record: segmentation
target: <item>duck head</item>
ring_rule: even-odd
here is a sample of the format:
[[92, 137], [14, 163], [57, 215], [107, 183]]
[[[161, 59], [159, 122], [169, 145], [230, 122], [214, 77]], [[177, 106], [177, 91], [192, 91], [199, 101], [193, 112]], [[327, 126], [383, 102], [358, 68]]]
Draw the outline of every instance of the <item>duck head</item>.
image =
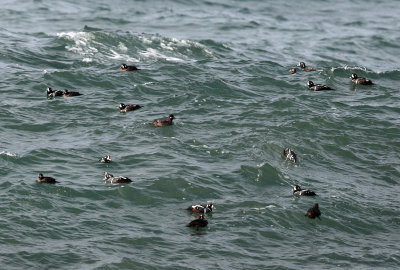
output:
[[104, 180], [106, 180], [113, 177], [113, 175], [107, 172], [104, 173], [105, 177]]
[[301, 69], [304, 69], [306, 66], [304, 62], [299, 62], [298, 65]]
[[298, 192], [296, 191], [301, 191], [302, 190], [300, 186], [299, 185], [295, 185], [293, 188], [293, 193]]
[[359, 76], [355, 73], [352, 73], [350, 78], [353, 80], [356, 80], [358, 77]]

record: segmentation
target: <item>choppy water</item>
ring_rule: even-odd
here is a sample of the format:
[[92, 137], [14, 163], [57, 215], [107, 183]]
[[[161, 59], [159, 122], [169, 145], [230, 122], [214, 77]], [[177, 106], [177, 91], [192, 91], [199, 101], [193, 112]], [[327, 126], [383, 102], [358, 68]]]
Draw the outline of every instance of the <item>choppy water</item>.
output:
[[[312, 269], [397, 269], [400, 265], [399, 193], [400, 163], [400, 98], [399, 87], [400, 21], [397, 1], [130, 1], [9, 1], [4, 2], [0, 11], [0, 197], [0, 264], [2, 269]], [[189, 205], [213, 200], [216, 206], [213, 214], [207, 216], [209, 227], [198, 231], [184, 226], [196, 217], [183, 210]], [[82, 97], [46, 99], [46, 86], [82, 92]], [[133, 178], [132, 184], [112, 185], [103, 183], [104, 171]], [[294, 183], [313, 190], [320, 196], [296, 198], [290, 194]], [[352, 71], [374, 80], [375, 86], [354, 86], [349, 78]], [[174, 127], [154, 128], [148, 122], [166, 117], [173, 112], [176, 118]], [[317, 68], [317, 72], [290, 75], [288, 70], [300, 61]], [[336, 88], [330, 92], [311, 92], [305, 85], [308, 79]], [[320, 203], [321, 220], [308, 220], [303, 214], [316, 202]], [[299, 163], [294, 165], [282, 157], [283, 147], [291, 147], [298, 153]], [[118, 110], [119, 102], [141, 104], [144, 108], [122, 115]], [[55, 186], [35, 183], [39, 171], [60, 181]], [[132, 73], [118, 71], [121, 63], [138, 65], [141, 71]], [[101, 164], [96, 161], [108, 152], [114, 163]]]

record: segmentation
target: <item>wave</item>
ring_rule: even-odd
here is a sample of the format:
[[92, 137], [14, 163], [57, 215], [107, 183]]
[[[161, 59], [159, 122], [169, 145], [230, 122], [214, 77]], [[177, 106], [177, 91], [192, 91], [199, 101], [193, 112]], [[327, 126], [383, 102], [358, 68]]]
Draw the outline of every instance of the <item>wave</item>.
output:
[[57, 38], [65, 42], [65, 49], [82, 57], [81, 62], [92, 62], [107, 63], [109, 59], [114, 60], [118, 60], [121, 62], [129, 62], [134, 63], [163, 60], [170, 62], [191, 62], [201, 59], [214, 57], [213, 53], [207, 46], [195, 41], [152, 35], [108, 32], [100, 31], [84, 31], [72, 32], [61, 32], [56, 34]]

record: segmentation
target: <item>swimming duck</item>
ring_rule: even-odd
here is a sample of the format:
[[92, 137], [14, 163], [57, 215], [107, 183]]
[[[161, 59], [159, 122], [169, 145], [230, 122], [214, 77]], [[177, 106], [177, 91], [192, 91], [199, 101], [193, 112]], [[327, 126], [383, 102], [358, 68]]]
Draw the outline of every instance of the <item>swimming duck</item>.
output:
[[308, 67], [307, 68], [304, 62], [299, 62], [298, 66], [304, 71], [311, 72], [309, 71], [314, 71], [317, 69]]
[[99, 162], [104, 163], [110, 163], [111, 161], [110, 155], [106, 155], [106, 156], [101, 158], [100, 160], [99, 158]]
[[78, 92], [70, 91], [66, 89], [64, 89], [63, 93], [63, 97], [71, 97], [78, 96], [83, 95]]
[[131, 104], [125, 105], [124, 103], [120, 103], [119, 106], [120, 113], [121, 112], [125, 112], [132, 111], [142, 108], [142, 106], [138, 105]]
[[296, 163], [297, 161], [297, 156], [295, 152], [289, 148], [285, 148], [283, 152], [283, 156], [284, 155], [286, 159], [288, 159], [293, 162]]
[[135, 66], [129, 66], [125, 64], [122, 64], [120, 68], [121, 71], [132, 71], [141, 70], [139, 69]]
[[199, 205], [193, 205], [188, 207], [187, 210], [190, 210], [197, 213], [208, 213], [212, 212], [213, 208], [213, 202], [207, 202], [207, 205], [203, 205], [197, 204]]
[[203, 215], [199, 215], [201, 216], [197, 219], [191, 221], [187, 226], [188, 227], [196, 227], [197, 231], [199, 227], [203, 227], [207, 226], [208, 222], [204, 217]]
[[357, 83], [355, 84], [368, 85], [373, 85], [373, 82], [371, 80], [361, 77], [359, 78], [356, 73], [352, 73], [351, 76], [352, 82]]
[[297, 69], [295, 68], [291, 68], [290, 71], [291, 74], [295, 74], [297, 71]]
[[151, 123], [152, 125], [157, 127], [168, 126], [173, 125], [173, 119], [175, 119], [174, 115], [170, 114], [168, 117], [168, 120], [155, 120]]
[[311, 196], [315, 196], [316, 194], [316, 193], [307, 189], [308, 190], [303, 190], [299, 185], [295, 185], [293, 188], [293, 195]]
[[307, 216], [312, 219], [316, 218], [317, 216], [320, 219], [321, 212], [320, 212], [318, 203], [315, 203], [312, 208], [308, 209], [307, 213], [304, 215]]
[[126, 177], [122, 176], [115, 177], [111, 174], [107, 172], [104, 172], [105, 176], [104, 181], [112, 184], [123, 183], [128, 183], [132, 182], [132, 180]]
[[333, 89], [325, 85], [317, 84], [315, 85], [312, 81], [308, 81], [307, 84], [310, 89], [316, 91], [329, 90], [333, 90]]
[[63, 94], [64, 93], [60, 90], [52, 90], [52, 88], [51, 87], [47, 87], [46, 94], [47, 92], [47, 97], [51, 97], [62, 96]]
[[37, 181], [41, 183], [57, 183], [57, 181], [52, 177], [46, 177], [42, 175], [44, 174], [40, 173], [39, 173]]

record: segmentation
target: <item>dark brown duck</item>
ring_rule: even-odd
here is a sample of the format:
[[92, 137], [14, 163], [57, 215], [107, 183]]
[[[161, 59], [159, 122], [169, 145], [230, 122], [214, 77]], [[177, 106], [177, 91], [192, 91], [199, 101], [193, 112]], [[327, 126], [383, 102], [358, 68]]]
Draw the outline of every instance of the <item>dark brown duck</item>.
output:
[[157, 127], [168, 126], [173, 125], [173, 119], [175, 119], [174, 115], [171, 114], [169, 115], [167, 120], [155, 120], [151, 123], [152, 125]]
[[70, 91], [66, 89], [64, 89], [63, 93], [63, 97], [71, 97], [78, 96], [83, 95], [78, 92]]
[[37, 181], [41, 183], [53, 183], [51, 184], [57, 183], [56, 179], [52, 177], [46, 177], [42, 175], [44, 174], [40, 173], [39, 173]]
[[318, 203], [315, 203], [312, 208], [308, 209], [308, 210], [305, 216], [307, 216], [312, 219], [315, 219], [317, 217], [319, 218], [321, 214], [321, 212], [320, 212]]
[[135, 66], [129, 66], [125, 64], [122, 64], [120, 68], [121, 71], [132, 71], [141, 70], [139, 69]]
[[201, 216], [197, 219], [191, 221], [187, 226], [188, 227], [194, 227], [198, 230], [199, 227], [206, 227], [208, 225], [208, 221], [202, 216], [204, 215], [199, 215]]

